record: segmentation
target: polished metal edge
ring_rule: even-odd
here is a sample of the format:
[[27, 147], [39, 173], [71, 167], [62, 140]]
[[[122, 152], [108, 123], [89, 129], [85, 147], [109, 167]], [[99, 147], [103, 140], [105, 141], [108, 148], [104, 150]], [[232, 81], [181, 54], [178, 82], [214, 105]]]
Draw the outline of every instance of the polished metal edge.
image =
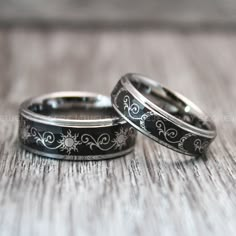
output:
[[24, 113], [20, 113], [20, 116], [31, 121], [33, 121], [41, 124], [57, 126], [57, 127], [74, 128], [82, 129], [83, 128], [99, 128], [112, 127], [118, 125], [122, 125], [126, 123], [127, 123], [124, 119], [120, 117], [119, 120], [119, 122], [108, 122], [100, 123], [101, 120], [98, 120], [100, 124], [98, 125], [95, 124], [97, 123], [89, 123], [89, 121], [88, 121], [85, 123], [80, 123], [75, 121], [75, 123], [65, 122], [60, 122], [49, 120], [42, 120], [33, 117]]
[[[87, 120], [78, 120], [68, 119], [54, 118], [47, 116], [35, 113], [28, 109], [29, 106], [37, 102], [37, 103], [41, 102], [45, 99], [49, 99], [51, 98], [53, 99], [63, 97], [79, 97], [77, 98], [86, 97], [96, 98], [100, 99], [101, 103], [104, 101], [104, 106], [108, 107], [112, 107], [112, 105], [109, 97], [99, 94], [87, 92], [73, 92], [69, 91], [67, 92], [57, 92], [48, 94], [33, 98], [27, 100], [21, 104], [19, 112], [22, 116], [30, 120], [41, 123], [50, 125], [54, 125], [64, 127], [87, 128], [96, 128], [108, 126], [112, 126], [120, 124], [124, 124], [125, 122], [121, 117], [117, 116], [117, 117], [101, 119]], [[99, 105], [102, 107], [102, 104]]]

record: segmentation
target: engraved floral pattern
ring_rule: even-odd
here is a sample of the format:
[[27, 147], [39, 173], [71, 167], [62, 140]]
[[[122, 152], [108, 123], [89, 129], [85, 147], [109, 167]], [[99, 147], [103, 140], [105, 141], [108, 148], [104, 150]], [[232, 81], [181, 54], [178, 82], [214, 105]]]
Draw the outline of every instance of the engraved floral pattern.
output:
[[159, 135], [163, 134], [166, 140], [167, 141], [171, 143], [177, 143], [180, 141], [175, 139], [178, 135], [178, 131], [176, 129], [172, 128], [167, 129], [164, 122], [161, 120], [157, 120], [155, 125], [156, 125], [157, 130]]
[[126, 95], [123, 100], [124, 102], [124, 110], [126, 110], [127, 108], [129, 116], [133, 119], [141, 120], [140, 119], [142, 118], [136, 116], [138, 115], [140, 111], [140, 106], [136, 103], [132, 103], [131, 105], [130, 97], [127, 95]]
[[130, 130], [126, 129], [125, 130], [122, 128], [121, 127], [120, 131], [115, 133], [116, 136], [117, 137], [112, 140], [113, 144], [114, 142], [115, 149], [120, 149], [121, 151], [122, 147], [126, 146], [126, 144], [128, 137], [128, 131]]
[[[62, 145], [62, 143], [59, 144], [55, 142], [56, 139], [54, 134], [51, 132], [47, 131], [42, 133], [38, 131], [39, 130], [32, 126], [31, 131], [29, 138], [32, 137], [33, 137], [36, 142], [36, 144], [41, 145], [51, 150], [60, 148]], [[54, 144], [56, 144], [56, 146], [51, 146]]]
[[91, 151], [95, 147], [102, 151], [108, 151], [112, 149], [118, 149], [120, 150], [128, 145], [127, 141], [129, 137], [134, 138], [136, 133], [132, 128], [125, 128], [121, 127], [119, 131], [115, 133], [115, 137], [111, 139], [111, 136], [107, 133], [103, 133], [97, 138], [90, 134], [84, 133], [86, 134], [79, 135], [79, 133], [73, 133], [69, 128], [66, 134], [60, 132], [60, 138], [58, 139], [53, 133], [48, 131], [41, 132], [36, 128], [28, 125], [23, 129], [22, 127], [21, 138], [25, 141], [30, 138], [32, 138], [35, 140], [36, 144], [41, 145], [48, 149], [53, 150], [60, 149], [58, 150], [65, 151], [69, 156], [73, 150], [73, 152], [79, 152], [80, 146], [84, 145], [88, 146]]
[[69, 154], [71, 154], [72, 149], [74, 151], [78, 151], [78, 148], [77, 147], [80, 143], [77, 139], [79, 135], [80, 134], [76, 134], [72, 135], [71, 130], [68, 130], [66, 135], [62, 134], [61, 135], [61, 139], [57, 142], [61, 145], [60, 146], [61, 151], [67, 150], [65, 151]]
[[81, 144], [86, 144], [92, 151], [94, 147], [96, 147], [101, 150], [103, 151], [107, 151], [111, 149], [112, 149], [113, 146], [109, 146], [110, 142], [110, 135], [106, 133], [102, 133], [96, 140], [92, 135], [88, 134], [83, 134], [81, 137], [80, 145]]
[[200, 139], [196, 139], [194, 142], [195, 151], [197, 151], [197, 150], [201, 153], [203, 153], [206, 149], [208, 147], [209, 143], [208, 141], [202, 142]]
[[31, 136], [30, 131], [30, 126], [25, 123], [27, 122], [24, 121], [21, 128], [21, 134], [20, 134], [22, 139], [24, 142]]
[[[195, 134], [191, 133], [180, 134], [178, 130], [172, 127], [168, 128], [166, 127], [166, 123], [159, 116], [155, 115], [155, 113], [151, 111], [143, 112], [143, 105], [139, 104], [135, 99], [133, 101], [130, 96], [126, 94], [123, 98], [123, 111], [127, 110], [127, 116], [135, 123], [139, 122], [138, 126], [148, 134], [151, 134], [157, 141], [163, 145], [175, 150], [187, 154], [192, 154], [187, 150], [185, 149], [184, 145], [188, 139], [192, 138], [193, 148], [196, 152], [202, 153], [206, 150], [210, 143], [207, 141], [204, 142], [200, 139]], [[151, 131], [146, 127], [146, 123], [147, 119], [153, 115], [153, 124], [157, 131], [157, 135], [153, 135]], [[116, 94], [115, 99], [118, 108], [121, 104], [118, 105], [118, 97]], [[124, 91], [123, 87], [117, 94], [119, 94]]]

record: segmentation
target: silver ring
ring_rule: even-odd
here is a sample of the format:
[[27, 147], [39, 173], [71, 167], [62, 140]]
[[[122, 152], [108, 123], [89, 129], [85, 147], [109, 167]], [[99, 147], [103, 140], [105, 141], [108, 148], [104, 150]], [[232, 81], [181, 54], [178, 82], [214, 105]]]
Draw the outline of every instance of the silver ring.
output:
[[216, 136], [216, 128], [212, 120], [194, 104], [186, 98], [178, 93], [171, 91], [158, 83], [138, 74], [127, 74], [122, 77], [112, 92], [112, 101], [114, 109], [128, 122], [135, 128], [142, 133], [157, 142], [169, 148], [181, 153], [188, 155], [202, 155]]
[[25, 101], [20, 107], [19, 114], [20, 114], [19, 137], [20, 142], [25, 149], [39, 155], [45, 156], [51, 158], [71, 160], [98, 160], [118, 157], [126, 154], [132, 151], [134, 147], [136, 136], [136, 130], [131, 126], [116, 113], [112, 107], [110, 98], [105, 96], [86, 92], [59, 92], [41, 96]]

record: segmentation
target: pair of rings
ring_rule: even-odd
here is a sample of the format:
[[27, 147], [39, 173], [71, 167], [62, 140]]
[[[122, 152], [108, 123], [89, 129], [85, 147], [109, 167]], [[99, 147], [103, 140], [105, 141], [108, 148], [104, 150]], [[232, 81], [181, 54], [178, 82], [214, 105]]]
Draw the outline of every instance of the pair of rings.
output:
[[22, 146], [27, 150], [36, 154], [51, 158], [73, 160], [97, 160], [113, 158], [125, 155], [133, 151], [137, 135], [137, 131], [143, 134], [162, 145], [175, 151], [188, 155], [199, 156], [206, 152], [207, 149], [216, 136], [216, 129], [212, 120], [195, 105], [185, 97], [175, 92], [174, 93], [158, 83], [138, 74], [126, 74], [118, 82], [111, 94], [111, 98], [101, 95], [85, 92], [60, 92], [38, 97], [25, 101], [20, 107], [20, 112], [19, 139]]

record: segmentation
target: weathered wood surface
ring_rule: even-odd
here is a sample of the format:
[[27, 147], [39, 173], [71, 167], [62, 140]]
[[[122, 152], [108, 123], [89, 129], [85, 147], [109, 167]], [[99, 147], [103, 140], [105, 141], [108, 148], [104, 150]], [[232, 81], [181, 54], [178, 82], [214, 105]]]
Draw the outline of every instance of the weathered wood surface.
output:
[[175, 27], [191, 29], [202, 27], [218, 27], [236, 29], [236, 4], [235, 0], [150, 0], [63, 0], [45, 0], [41, 1], [33, 0], [0, 0], [0, 25], [49, 25], [89, 26], [97, 26], [101, 27], [108, 26], [112, 27], [121, 26], [144, 26]]
[[[236, 34], [184, 34], [158, 31], [132, 32], [101, 32], [39, 31], [15, 29], [0, 31], [0, 95], [1, 99], [0, 112], [0, 236], [67, 235], [130, 235], [151, 235], [184, 236], [195, 235], [234, 236], [236, 229], [236, 109], [235, 105], [236, 93], [235, 67], [236, 55]], [[19, 103], [28, 97], [47, 92], [62, 90], [88, 90], [108, 94], [120, 76], [128, 71], [141, 72], [184, 94], [206, 110], [214, 119], [218, 128], [218, 136], [205, 157], [198, 159], [192, 159], [168, 150], [140, 135], [134, 153], [122, 158], [108, 161], [92, 162], [65, 162], [46, 159], [33, 155], [18, 148], [17, 143], [17, 111]]]

